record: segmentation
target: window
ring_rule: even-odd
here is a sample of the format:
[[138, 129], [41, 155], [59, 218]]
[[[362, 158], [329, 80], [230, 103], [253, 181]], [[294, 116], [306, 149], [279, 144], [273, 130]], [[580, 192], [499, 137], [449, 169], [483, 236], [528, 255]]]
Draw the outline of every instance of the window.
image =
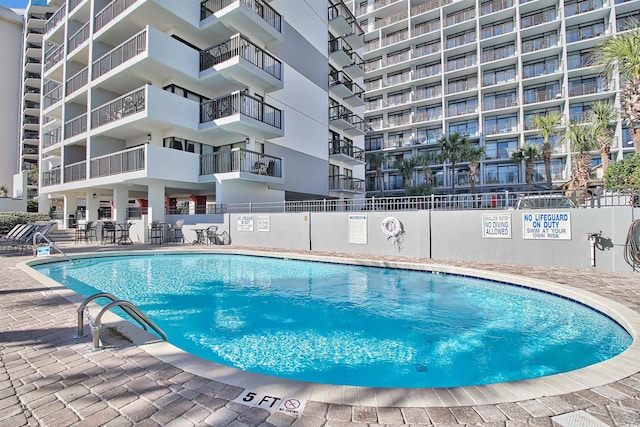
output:
[[593, 50], [583, 50], [581, 51], [569, 53], [567, 57], [568, 65], [569, 70], [581, 68], [591, 66], [593, 62]]
[[478, 121], [474, 120], [468, 121], [463, 121], [451, 123], [449, 126], [448, 134], [456, 133], [457, 132], [466, 137], [473, 137], [478, 136]]
[[483, 97], [483, 110], [488, 110], [504, 108], [515, 106], [518, 104], [516, 90], [511, 91], [491, 93], [487, 94]]
[[599, 20], [579, 25], [572, 26], [566, 28], [566, 35], [567, 43], [570, 43], [578, 41], [592, 38], [597, 37], [605, 33], [605, 28], [604, 19]]
[[493, 135], [507, 133], [518, 132], [518, 119], [517, 115], [509, 115], [507, 116], [496, 116], [486, 117], [484, 123], [484, 131], [485, 135]]
[[518, 139], [509, 139], [507, 140], [499, 140], [495, 141], [489, 140], [485, 141], [485, 151], [486, 149], [485, 158], [487, 160], [506, 160], [511, 158], [511, 153], [516, 151], [518, 148]]
[[421, 144], [436, 144], [443, 135], [442, 127], [423, 127], [417, 129], [417, 133], [416, 138], [417, 139], [416, 143]]
[[523, 63], [523, 78], [530, 78], [553, 73], [559, 70], [559, 59], [556, 55], [539, 60]]
[[514, 184], [519, 182], [519, 174], [518, 165], [512, 164], [485, 164], [485, 184]]
[[500, 69], [488, 70], [483, 73], [483, 79], [482, 86], [489, 86], [498, 84], [505, 83], [516, 80], [516, 69], [514, 65], [513, 67], [501, 68]]
[[383, 145], [383, 136], [381, 135], [373, 135], [365, 137], [365, 149], [366, 151], [370, 151], [381, 150]]
[[542, 85], [531, 86], [523, 88], [524, 103], [527, 104], [545, 101], [562, 98], [562, 93], [560, 87], [560, 83], [556, 81]]
[[452, 101], [448, 102], [448, 111], [447, 116], [450, 117], [464, 114], [468, 114], [477, 112], [478, 104], [477, 98], [468, 98], [460, 100]]

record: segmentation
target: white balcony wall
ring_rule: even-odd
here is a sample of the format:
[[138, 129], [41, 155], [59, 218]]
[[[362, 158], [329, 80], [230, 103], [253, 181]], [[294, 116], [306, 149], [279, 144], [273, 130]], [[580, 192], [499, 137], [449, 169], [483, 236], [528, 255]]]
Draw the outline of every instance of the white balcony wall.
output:
[[198, 182], [199, 176], [199, 155], [192, 153], [166, 148], [154, 145], [148, 145], [146, 153], [147, 154], [146, 163], [146, 178], [166, 180], [179, 181], [194, 183]]
[[199, 77], [199, 65], [200, 57], [198, 52], [166, 34], [148, 25], [147, 29], [148, 33], [147, 45], [147, 57], [160, 64], [164, 67], [170, 67], [177, 71], [195, 79]]
[[200, 19], [200, 6], [201, 0], [182, 0], [178, 1], [174, 0], [146, 0], [150, 3], [154, 3], [158, 6], [168, 10], [172, 14], [197, 28], [199, 27]]
[[160, 125], [164, 128], [173, 125], [191, 130], [198, 130], [199, 122], [199, 105], [198, 103], [176, 95], [155, 86], [147, 86], [147, 92], [146, 111], [147, 117]]

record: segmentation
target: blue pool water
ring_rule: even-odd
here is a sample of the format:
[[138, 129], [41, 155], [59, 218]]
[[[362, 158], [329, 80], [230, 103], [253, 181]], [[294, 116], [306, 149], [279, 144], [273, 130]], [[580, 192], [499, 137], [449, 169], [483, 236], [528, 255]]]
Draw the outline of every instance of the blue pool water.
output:
[[67, 262], [39, 265], [36, 269], [84, 296], [103, 291], [134, 303], [166, 332], [170, 342], [188, 352], [219, 363], [258, 373], [311, 382], [382, 387], [445, 387], [483, 384], [532, 378], [577, 369], [615, 356], [628, 347], [633, 339], [615, 322], [591, 309], [565, 299], [519, 287], [460, 276], [236, 255], [204, 254], [155, 254], [142, 256], [123, 256], [86, 259], [73, 264]]

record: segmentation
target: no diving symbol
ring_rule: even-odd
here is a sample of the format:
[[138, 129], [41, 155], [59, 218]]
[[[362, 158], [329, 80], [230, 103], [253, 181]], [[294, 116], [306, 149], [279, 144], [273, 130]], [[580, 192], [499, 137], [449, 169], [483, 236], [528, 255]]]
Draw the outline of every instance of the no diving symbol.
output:
[[307, 400], [301, 400], [294, 398], [285, 398], [282, 403], [278, 409], [279, 412], [283, 412], [291, 415], [296, 416], [300, 415], [303, 411]]
[[299, 408], [301, 404], [302, 403], [298, 400], [296, 399], [289, 399], [284, 402], [284, 407], [288, 410], [295, 410]]

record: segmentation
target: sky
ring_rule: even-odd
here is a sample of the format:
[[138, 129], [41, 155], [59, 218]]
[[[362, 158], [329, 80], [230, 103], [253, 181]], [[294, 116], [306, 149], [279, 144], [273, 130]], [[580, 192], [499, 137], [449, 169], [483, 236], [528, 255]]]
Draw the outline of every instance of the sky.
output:
[[28, 0], [0, 0], [0, 6], [4, 6], [10, 8], [26, 8], [26, 6], [28, 2]]

